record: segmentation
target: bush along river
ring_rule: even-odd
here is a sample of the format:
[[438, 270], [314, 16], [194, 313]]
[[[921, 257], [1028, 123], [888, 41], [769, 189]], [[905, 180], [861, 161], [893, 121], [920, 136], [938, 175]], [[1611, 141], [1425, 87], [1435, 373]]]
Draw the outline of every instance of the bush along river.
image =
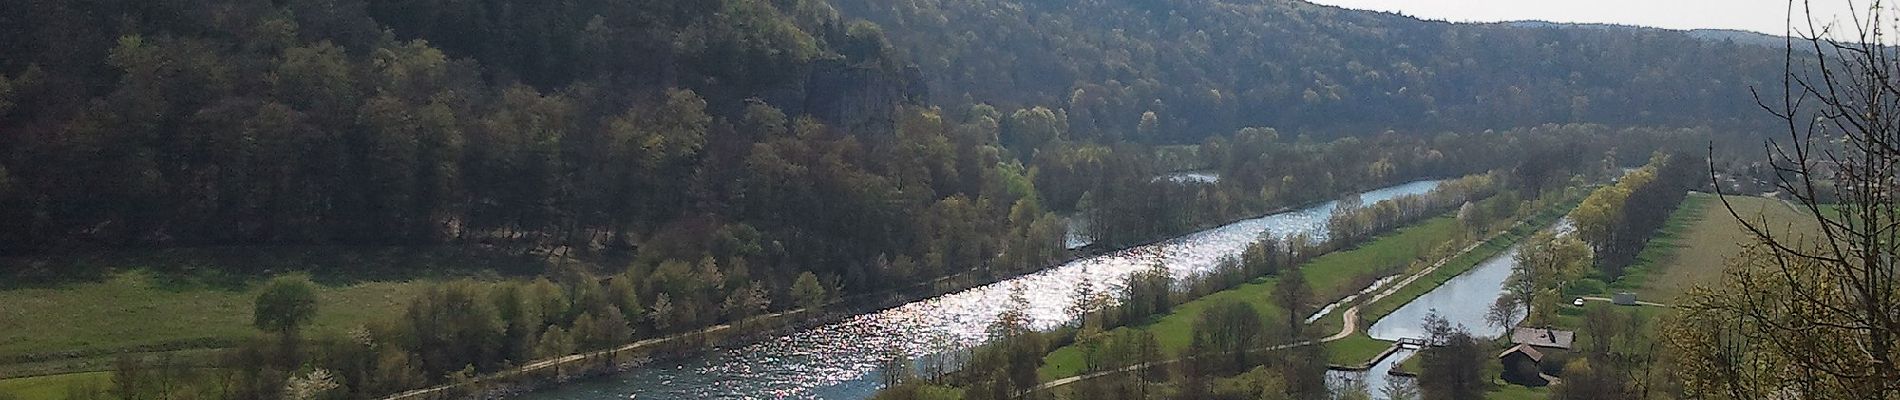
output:
[[[1236, 257], [1264, 232], [1282, 236], [1303, 233], [1324, 239], [1325, 223], [1336, 203], [1329, 202], [1310, 207], [1241, 221], [1163, 241], [1077, 260], [1031, 274], [848, 318], [838, 322], [772, 338], [736, 348], [714, 350], [686, 358], [656, 361], [623, 373], [565, 384], [520, 397], [537, 400], [725, 398], [739, 399], [790, 398], [851, 399], [867, 398], [883, 385], [880, 366], [900, 351], [912, 359], [953, 358], [987, 339], [986, 329], [1006, 306], [1016, 287], [1027, 297], [1034, 326], [1046, 330], [1067, 322], [1066, 308], [1074, 286], [1087, 278], [1103, 289], [1118, 290], [1129, 273], [1161, 263], [1176, 277], [1184, 277], [1210, 270], [1224, 257]], [[1388, 187], [1361, 194], [1365, 203], [1431, 191], [1440, 181], [1426, 180]]]
[[[1485, 315], [1498, 298], [1505, 294], [1505, 284], [1517, 265], [1516, 256], [1520, 250], [1521, 243], [1512, 246], [1400, 307], [1371, 325], [1367, 332], [1371, 338], [1394, 343], [1402, 339], [1424, 339], [1428, 336], [1423, 321], [1428, 314], [1436, 313], [1455, 326], [1461, 325], [1475, 336], [1482, 338], [1495, 338], [1505, 334], [1505, 329], [1486, 323]], [[1414, 354], [1417, 349], [1401, 348], [1382, 358], [1365, 371], [1330, 371], [1330, 376], [1336, 385], [1352, 380], [1362, 380], [1374, 399], [1384, 400], [1386, 396], [1382, 392], [1388, 380], [1412, 378], [1390, 375], [1391, 370]], [[1567, 217], [1553, 224], [1549, 229], [1561, 234], [1567, 234], [1575, 229]]]

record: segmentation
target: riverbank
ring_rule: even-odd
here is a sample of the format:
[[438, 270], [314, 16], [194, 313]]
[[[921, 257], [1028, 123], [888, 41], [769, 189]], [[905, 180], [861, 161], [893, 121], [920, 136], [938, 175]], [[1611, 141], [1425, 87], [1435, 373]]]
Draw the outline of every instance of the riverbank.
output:
[[1205, 222], [1191, 225], [1182, 231], [1158, 235], [1135, 244], [1118, 247], [1107, 247], [1097, 241], [1073, 250], [1094, 251], [1097, 255], [1120, 250], [1151, 245], [1171, 240], [1195, 233], [1254, 219], [1316, 207], [1335, 201], [1346, 195], [1406, 186], [1423, 182], [1442, 181], [1455, 178], [1437, 178], [1425, 177], [1384, 186], [1334, 194], [1331, 198], [1320, 199], [1297, 204], [1280, 206], [1261, 213]]
[[[1401, 265], [1423, 258], [1432, 250], [1439, 247], [1460, 228], [1455, 218], [1447, 215], [1427, 220], [1386, 234], [1357, 247], [1320, 256], [1300, 265], [1315, 293], [1337, 293], [1354, 289], [1353, 277], [1374, 273], [1384, 266]], [[1243, 302], [1253, 306], [1265, 321], [1284, 320], [1285, 311], [1272, 303], [1269, 295], [1279, 278], [1270, 276], [1257, 278], [1245, 284], [1198, 298], [1175, 307], [1173, 311], [1146, 324], [1116, 329], [1130, 329], [1154, 333], [1165, 354], [1179, 354], [1189, 346], [1193, 321], [1210, 305], [1225, 301]], [[1083, 353], [1080, 347], [1074, 344], [1057, 349], [1045, 356], [1043, 367], [1037, 372], [1043, 380], [1048, 381], [1083, 374]]]
[[[494, 257], [455, 256], [445, 248], [422, 249], [406, 255], [394, 248], [285, 247], [277, 248], [173, 249], [107, 255], [71, 260], [17, 261], [47, 264], [42, 268], [85, 270], [99, 278], [62, 282], [9, 282], [0, 297], [0, 326], [14, 327], [0, 333], [0, 384], [26, 392], [63, 392], [70, 382], [104, 383], [104, 379], [118, 356], [167, 357], [189, 365], [212, 366], [219, 351], [256, 335], [250, 316], [255, 284], [290, 270], [310, 270], [317, 280], [320, 309], [310, 327], [312, 337], [339, 334], [351, 328], [399, 316], [409, 300], [426, 287], [451, 280], [513, 281], [529, 268], [518, 257], [502, 263], [510, 267], [452, 273], [447, 265], [462, 262], [491, 266], [500, 261]], [[970, 271], [881, 292], [848, 296], [830, 307], [831, 311], [794, 324], [777, 317], [770, 323], [747, 324], [771, 330], [749, 330], [722, 344], [836, 321], [843, 317], [1017, 277], [1078, 259], [1120, 250], [1099, 247], [1070, 253], [1040, 269], [993, 277], [986, 271]], [[366, 270], [408, 270], [406, 274], [352, 272]], [[253, 273], [231, 273], [242, 265]]]
[[[1152, 242], [1153, 251], [1094, 250], [1072, 253], [1069, 258], [1087, 261], [1067, 262], [1060, 268], [1048, 268], [995, 277], [975, 272], [914, 285], [909, 293], [894, 291], [885, 296], [850, 297], [826, 309], [830, 312], [802, 317], [762, 334], [741, 335], [739, 330], [699, 346], [701, 350], [658, 360], [674, 368], [638, 367], [615, 378], [565, 386], [550, 396], [599, 396], [611, 393], [666, 397], [743, 395], [761, 390], [827, 390], [828, 396], [862, 396], [878, 387], [873, 366], [890, 350], [889, 342], [916, 343], [923, 328], [931, 335], [947, 335], [952, 346], [972, 346], [984, 336], [982, 319], [993, 318], [997, 311], [991, 309], [1009, 288], [993, 282], [1016, 281], [1041, 288], [1033, 292], [1067, 293], [1066, 285], [1083, 276], [1123, 276], [1126, 268], [1144, 267], [1156, 261], [1141, 261], [1168, 254], [1226, 254], [1240, 251], [1235, 243], [1250, 243], [1262, 228], [1273, 226], [1310, 230], [1326, 209], [1314, 209], [1242, 219], [1225, 226]], [[1369, 191], [1365, 195], [1380, 198], [1424, 192], [1435, 186], [1434, 181], [1420, 181]], [[822, 375], [845, 381], [795, 378], [816, 373], [813, 368], [831, 371]], [[1205, 259], [1168, 261], [1190, 269]], [[744, 344], [743, 350], [704, 351], [728, 345]], [[828, 324], [846, 315], [855, 321], [847, 325]], [[798, 333], [761, 340], [749, 340], [772, 333]], [[733, 364], [750, 366], [727, 371]], [[757, 371], [758, 366], [770, 366], [769, 371]], [[1180, 237], [1186, 242], [1169, 242]]]
[[[890, 308], [922, 299], [930, 298], [1036, 274], [1076, 260], [1119, 252], [1123, 250], [1098, 247], [1070, 252], [1062, 259], [1051, 263], [1047, 267], [994, 276], [991, 271], [970, 271], [914, 284], [906, 287], [871, 293], [848, 296], [829, 306], [821, 313], [782, 313], [751, 321], [740, 327], [725, 327], [710, 334], [697, 334], [693, 340], [665, 340], [664, 343], [693, 343], [677, 347], [697, 347], [699, 351], [678, 352], [670, 351], [647, 355], [621, 357], [629, 360], [644, 358], [662, 360], [692, 356], [720, 346], [747, 343], [758, 338], [832, 323], [851, 316]], [[412, 296], [387, 293], [380, 295], [363, 294], [350, 299], [377, 299], [392, 302], [381, 306], [355, 305], [340, 308], [326, 307], [319, 314], [320, 321], [335, 310], [346, 309], [354, 311], [393, 313], [402, 310], [402, 303]], [[248, 320], [247, 306], [252, 293], [240, 291], [222, 292], [230, 310], [219, 315]], [[245, 321], [204, 324], [195, 328], [227, 326], [236, 338], [253, 334]], [[94, 362], [87, 368], [67, 368], [57, 372], [102, 371], [110, 366], [110, 362]], [[132, 309], [141, 308], [139, 301], [113, 301], [111, 306]], [[373, 320], [373, 316], [365, 316], [336, 324], [347, 327]], [[166, 292], [171, 296], [188, 296], [198, 292], [192, 290]], [[1135, 245], [1130, 248], [1165, 242], [1176, 238], [1170, 237]], [[425, 286], [430, 280], [401, 283], [415, 287]], [[564, 361], [559, 363], [564, 371], [569, 366], [579, 365], [577, 361]], [[1290, 212], [1293, 208], [1283, 208], [1269, 216]], [[48, 306], [37, 308], [43, 310], [59, 310], [63, 307]], [[1235, 219], [1235, 224], [1264, 216]], [[1417, 184], [1413, 182], [1388, 188], [1396, 188]], [[116, 296], [92, 296], [99, 298], [124, 298]], [[104, 354], [102, 360], [109, 361], [112, 355]], [[649, 339], [660, 340], [674, 338], [670, 337]], [[622, 352], [636, 350], [622, 348]], [[626, 368], [622, 365], [611, 369]], [[1312, 203], [1321, 206], [1325, 202]], [[374, 285], [382, 282], [366, 282]], [[325, 301], [326, 306], [334, 303]]]

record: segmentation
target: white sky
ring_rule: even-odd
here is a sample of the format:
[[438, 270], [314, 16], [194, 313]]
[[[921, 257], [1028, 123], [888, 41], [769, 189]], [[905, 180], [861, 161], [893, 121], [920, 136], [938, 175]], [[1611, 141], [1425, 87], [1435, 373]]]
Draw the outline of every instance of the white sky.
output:
[[[1710, 28], [1747, 30], [1778, 35], [1783, 34], [1789, 5], [1786, 0], [1308, 0], [1316, 3], [1351, 8], [1395, 12], [1422, 19], [1462, 22], [1489, 22], [1531, 20], [1578, 23], [1610, 23], [1676, 29]], [[1831, 20], [1851, 9], [1849, 0], [1812, 0], [1811, 5], [1820, 21]], [[1856, 0], [1851, 3], [1854, 7], [1865, 8], [1869, 0]], [[1896, 1], [1889, 1], [1881, 6], [1891, 10]]]

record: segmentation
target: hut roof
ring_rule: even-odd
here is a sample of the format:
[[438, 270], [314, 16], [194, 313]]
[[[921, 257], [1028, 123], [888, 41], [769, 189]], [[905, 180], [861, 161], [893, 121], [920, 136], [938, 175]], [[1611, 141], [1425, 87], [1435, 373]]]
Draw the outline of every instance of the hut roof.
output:
[[1542, 362], [1543, 354], [1531, 346], [1523, 344], [1518, 344], [1500, 353], [1497, 357], [1501, 359], [1513, 353], [1521, 353], [1525, 355], [1535, 362]]
[[1512, 343], [1517, 344], [1522, 344], [1545, 348], [1572, 349], [1575, 337], [1574, 332], [1544, 328], [1518, 328], [1512, 332]]

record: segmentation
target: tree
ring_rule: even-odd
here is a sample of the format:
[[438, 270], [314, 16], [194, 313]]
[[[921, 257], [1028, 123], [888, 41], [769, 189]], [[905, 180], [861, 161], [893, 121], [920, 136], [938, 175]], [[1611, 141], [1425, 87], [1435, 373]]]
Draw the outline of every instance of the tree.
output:
[[[608, 349], [616, 348], [632, 340], [633, 332], [630, 322], [625, 318], [625, 314], [615, 305], [607, 305], [597, 309], [593, 320], [594, 330], [589, 333], [590, 339], [593, 343], [593, 347]], [[575, 329], [580, 329], [580, 325], [577, 321]]]
[[1563, 381], [1552, 389], [1550, 398], [1557, 400], [1616, 400], [1641, 398], [1629, 388], [1633, 385], [1626, 376], [1614, 370], [1611, 366], [1596, 362], [1597, 358], [1579, 358], [1568, 363], [1564, 368]]
[[1292, 399], [1287, 393], [1286, 382], [1275, 370], [1264, 367], [1257, 367], [1247, 372], [1230, 378], [1218, 379], [1214, 382], [1212, 393], [1213, 398], [1222, 399], [1288, 400]]
[[[1364, 380], [1350, 379], [1342, 387], [1338, 388], [1338, 392], [1331, 398], [1334, 400], [1372, 400], [1372, 395]], [[1392, 378], [1387, 381], [1397, 381]]]
[[4, 75], [0, 75], [0, 115], [4, 115], [8, 113], [13, 106], [14, 86], [12, 82]]
[[886, 388], [899, 386], [916, 378], [912, 361], [906, 352], [899, 349], [889, 352], [880, 364], [882, 373], [882, 383]]
[[1816, 28], [1818, 15], [1807, 14], [1805, 20], [1791, 19], [1791, 37], [1785, 47], [1786, 67], [1779, 92], [1757, 96], [1762, 107], [1782, 122], [1787, 136], [1766, 144], [1778, 189], [1792, 197], [1801, 215], [1819, 225], [1813, 230], [1778, 230], [1721, 197], [1725, 208], [1750, 233], [1746, 250], [1728, 265], [1720, 284], [1688, 294], [1682, 316], [1666, 331], [1672, 353], [1681, 355], [1673, 367], [1689, 393], [1714, 398], [1900, 399], [1900, 309], [1900, 270], [1895, 264], [1900, 242], [1892, 239], [1892, 225], [1900, 219], [1893, 182], [1900, 157], [1900, 106], [1889, 101], [1900, 64], [1893, 56], [1891, 5], [1876, 0], [1860, 6], [1850, 25], [1826, 32]]
[[1417, 400], [1419, 397], [1419, 392], [1415, 383], [1409, 380], [1393, 379], [1386, 379], [1386, 386], [1380, 389], [1382, 393], [1387, 400]]
[[1286, 392], [1289, 397], [1297, 399], [1310, 399], [1326, 397], [1329, 391], [1327, 376], [1328, 364], [1327, 346], [1315, 345], [1311, 346], [1296, 346], [1275, 353], [1278, 373], [1286, 381]]
[[1498, 297], [1488, 309], [1485, 315], [1486, 323], [1502, 331], [1508, 331], [1518, 317], [1521, 306], [1527, 304], [1518, 300], [1516, 291], [1508, 291], [1502, 295]]
[[742, 321], [755, 315], [766, 309], [770, 304], [761, 283], [755, 281], [734, 290], [728, 296], [721, 306], [728, 319], [732, 321]]
[[1483, 215], [1484, 209], [1471, 202], [1467, 202], [1460, 206], [1456, 214], [1456, 218], [1465, 231], [1475, 235], [1482, 233], [1483, 228], [1491, 222], [1486, 215]]
[[807, 271], [801, 273], [794, 282], [791, 289], [794, 301], [808, 311], [817, 311], [824, 305], [827, 300], [826, 290], [813, 273]]
[[634, 287], [636, 280], [629, 274], [621, 274], [612, 278], [610, 283], [605, 287], [607, 300], [621, 311], [625, 321], [638, 321], [644, 316], [638, 293]]
[[600, 336], [602, 330], [593, 313], [584, 313], [575, 319], [570, 331], [581, 350], [595, 350], [603, 348], [607, 345]]
[[430, 376], [437, 376], [472, 366], [480, 370], [492, 370], [502, 362], [506, 347], [504, 325], [497, 315], [489, 298], [477, 283], [468, 280], [428, 286], [412, 300], [401, 316], [399, 331], [400, 344], [416, 354], [424, 372]]
[[1106, 300], [1097, 290], [1085, 267], [1081, 281], [1076, 284], [1070, 298], [1070, 304], [1065, 311], [1083, 332], [1094, 332], [1090, 329], [1103, 329], [1096, 322], [1091, 320], [1097, 312], [1104, 308]]
[[1468, 399], [1481, 398], [1488, 385], [1484, 370], [1488, 357], [1481, 344], [1463, 326], [1454, 326], [1434, 312], [1426, 317], [1424, 325], [1430, 336], [1429, 341], [1433, 345], [1419, 351], [1417, 356], [1421, 358], [1418, 386], [1422, 399], [1430, 400], [1443, 399]]
[[499, 318], [504, 325], [504, 336], [505, 356], [512, 360], [532, 360], [533, 336], [544, 326], [538, 309], [531, 306], [524, 295], [523, 284], [506, 284], [490, 292], [490, 300]]
[[1203, 346], [1202, 350], [1208, 364], [1219, 366], [1217, 370], [1226, 373], [1239, 372], [1248, 366], [1247, 352], [1254, 349], [1261, 340], [1263, 324], [1256, 310], [1246, 303], [1237, 301], [1224, 301], [1210, 306], [1196, 321], [1193, 327], [1193, 341]]
[[254, 302], [253, 323], [258, 329], [279, 334], [282, 341], [283, 350], [282, 355], [287, 363], [293, 364], [296, 359], [295, 350], [299, 331], [315, 317], [318, 309], [318, 302], [313, 284], [305, 277], [297, 275], [276, 277], [266, 285]]
[[1150, 317], [1167, 313], [1173, 305], [1171, 298], [1173, 278], [1166, 266], [1157, 261], [1147, 269], [1131, 272], [1121, 295], [1122, 324], [1132, 324]]
[[991, 394], [1006, 397], [1014, 393], [1020, 393], [1039, 384], [1037, 371], [1042, 365], [1047, 343], [1042, 333], [1035, 331], [1030, 313], [1030, 304], [1021, 285], [1013, 286], [1006, 306], [988, 328], [992, 342], [976, 357], [986, 359], [991, 368], [989, 382], [993, 390]]
[[1056, 112], [1044, 107], [1038, 106], [1031, 108], [1017, 110], [1008, 117], [1003, 127], [1004, 143], [1022, 155], [1022, 159], [1026, 160], [1050, 142], [1062, 139], [1063, 135]]
[[1303, 332], [1304, 325], [1303, 320], [1314, 311], [1312, 305], [1315, 296], [1308, 284], [1301, 269], [1297, 267], [1290, 267], [1284, 269], [1274, 287], [1272, 294], [1272, 299], [1275, 305], [1279, 306], [1285, 313], [1287, 332], [1291, 332], [1297, 335]]
[[677, 314], [679, 312], [678, 307], [675, 307], [668, 293], [661, 293], [656, 298], [648, 314], [651, 316], [654, 326], [663, 332], [669, 331], [676, 325], [680, 318]]
[[1586, 272], [1591, 260], [1591, 252], [1582, 242], [1569, 235], [1562, 235], [1549, 231], [1540, 231], [1529, 238], [1514, 256], [1516, 262], [1511, 275], [1506, 283], [1507, 295], [1502, 298], [1515, 300], [1520, 307], [1507, 310], [1497, 310], [1500, 316], [1515, 315], [1517, 309], [1525, 310], [1527, 320], [1537, 323], [1547, 323], [1555, 311], [1553, 307], [1532, 307], [1537, 304], [1556, 304], [1560, 302], [1563, 287]]
[[535, 347], [535, 353], [544, 358], [565, 356], [572, 354], [576, 351], [576, 345], [572, 337], [565, 328], [558, 326], [549, 326], [541, 336]]
[[1159, 132], [1160, 126], [1160, 122], [1156, 113], [1152, 111], [1145, 111], [1140, 116], [1139, 122], [1136, 127], [1136, 131], [1139, 139], [1154, 139]]
[[409, 353], [391, 346], [380, 350], [377, 356], [372, 380], [368, 382], [371, 393], [392, 393], [416, 387], [428, 382], [419, 365]]
[[151, 377], [146, 376], [150, 367], [145, 360], [129, 354], [121, 354], [114, 359], [114, 370], [111, 376], [111, 383], [113, 391], [120, 399], [137, 399], [145, 397], [145, 386], [149, 384], [146, 380]]
[[318, 368], [311, 370], [304, 374], [293, 376], [285, 383], [284, 398], [291, 400], [312, 400], [323, 399], [328, 392], [337, 389], [339, 385], [329, 370]]

